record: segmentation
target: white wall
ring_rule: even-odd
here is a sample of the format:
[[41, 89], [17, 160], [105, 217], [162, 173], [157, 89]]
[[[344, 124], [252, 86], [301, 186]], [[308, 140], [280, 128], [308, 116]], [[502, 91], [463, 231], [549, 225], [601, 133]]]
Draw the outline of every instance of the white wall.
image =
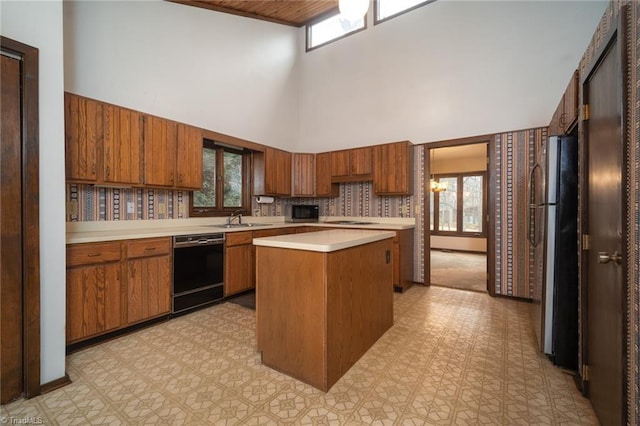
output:
[[2, 35], [39, 49], [39, 85], [40, 213], [41, 319], [41, 383], [46, 383], [65, 376], [65, 266], [64, 165], [63, 60], [63, 21], [61, 0], [35, 1], [4, 1], [0, 2], [0, 26]]
[[64, 1], [65, 57], [65, 89], [71, 92], [257, 142], [290, 150], [296, 149], [298, 133], [298, 75], [297, 62], [299, 37], [297, 28], [265, 22], [157, 0], [149, 1]]
[[331, 44], [304, 54], [301, 60], [300, 131], [299, 151], [312, 152], [404, 140], [420, 143], [513, 130], [546, 126], [607, 5], [607, 1], [460, 1], [440, 0], [375, 26], [370, 9], [368, 29]]

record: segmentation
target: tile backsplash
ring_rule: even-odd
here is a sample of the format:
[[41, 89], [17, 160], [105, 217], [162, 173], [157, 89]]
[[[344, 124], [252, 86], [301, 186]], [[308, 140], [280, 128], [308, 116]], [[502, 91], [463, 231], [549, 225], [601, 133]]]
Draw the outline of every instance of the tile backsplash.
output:
[[[137, 220], [168, 219], [188, 218], [189, 191], [176, 191], [157, 189], [123, 188], [100, 187], [80, 184], [66, 184], [66, 200], [67, 204], [66, 217], [66, 222], [88, 221]], [[131, 210], [126, 208], [131, 205]]]
[[[91, 185], [67, 184], [66, 191], [67, 212], [66, 217], [67, 222], [86, 221], [174, 219], [187, 218], [190, 192], [154, 189], [97, 187]], [[272, 204], [258, 204], [253, 196], [251, 211], [261, 216], [283, 216], [286, 204], [319, 204], [321, 216], [376, 217], [413, 217], [413, 196], [378, 196], [374, 194], [371, 182], [340, 184], [340, 196], [335, 198], [276, 198]], [[128, 203], [133, 203], [132, 213], [127, 212]]]

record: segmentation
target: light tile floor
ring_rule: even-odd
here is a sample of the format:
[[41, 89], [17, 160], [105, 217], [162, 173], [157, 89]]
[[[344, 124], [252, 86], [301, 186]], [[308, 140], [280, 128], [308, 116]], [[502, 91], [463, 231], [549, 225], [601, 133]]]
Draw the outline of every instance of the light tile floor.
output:
[[326, 394], [261, 365], [259, 356], [255, 351], [255, 313], [235, 304], [226, 303], [163, 323], [67, 356], [67, 369], [73, 383], [61, 389], [30, 400], [22, 400], [2, 407], [0, 417], [6, 421], [41, 418], [44, 424], [177, 425], [181, 424], [260, 425], [267, 424], [326, 425], [551, 424], [598, 424], [589, 402], [576, 390], [571, 377], [555, 367], [535, 350], [528, 303], [492, 298], [486, 294], [445, 288], [415, 286], [403, 294], [394, 294], [395, 324]]

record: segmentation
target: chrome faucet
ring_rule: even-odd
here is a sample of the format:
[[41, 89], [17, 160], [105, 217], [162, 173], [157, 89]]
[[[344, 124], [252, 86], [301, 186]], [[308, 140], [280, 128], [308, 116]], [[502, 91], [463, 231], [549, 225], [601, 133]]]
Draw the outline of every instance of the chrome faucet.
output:
[[227, 225], [231, 225], [232, 221], [236, 218], [238, 218], [238, 223], [239, 225], [242, 224], [242, 214], [238, 214], [236, 217], [236, 215], [232, 213], [227, 219]]

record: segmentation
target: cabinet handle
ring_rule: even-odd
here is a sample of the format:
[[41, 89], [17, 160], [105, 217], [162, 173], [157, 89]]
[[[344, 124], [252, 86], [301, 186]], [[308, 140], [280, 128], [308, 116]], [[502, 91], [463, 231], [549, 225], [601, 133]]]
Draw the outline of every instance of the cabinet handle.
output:
[[106, 168], [106, 175], [107, 177], [110, 176], [110, 168], [108, 165]]
[[170, 174], [170, 183], [173, 184], [174, 182], [174, 174], [172, 171]]
[[94, 164], [96, 163], [92, 164], [92, 174], [95, 174], [96, 172], [96, 164]]
[[147, 247], [146, 246], [145, 251], [152, 251], [156, 250], [156, 247]]
[[130, 277], [133, 278], [135, 277], [135, 269], [136, 268], [132, 267], [130, 269]]
[[90, 253], [86, 256], [91, 257], [97, 257], [101, 256], [101, 253]]

